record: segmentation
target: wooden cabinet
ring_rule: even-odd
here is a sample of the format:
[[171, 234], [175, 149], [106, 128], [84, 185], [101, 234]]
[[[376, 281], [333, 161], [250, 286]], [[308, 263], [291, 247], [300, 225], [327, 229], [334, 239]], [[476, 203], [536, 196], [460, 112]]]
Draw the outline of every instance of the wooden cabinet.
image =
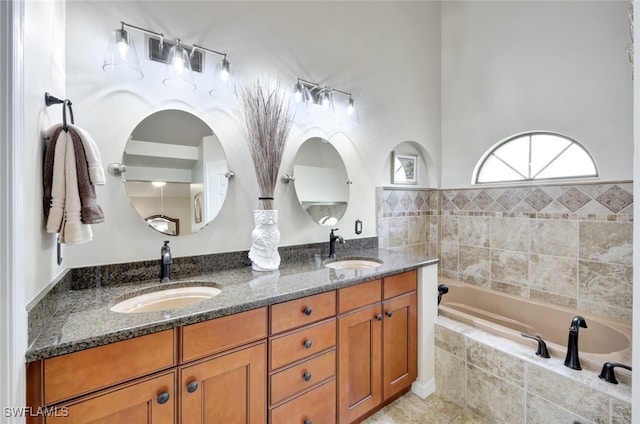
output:
[[254, 423], [258, 424], [266, 422], [266, 343], [262, 342], [254, 346], [245, 348], [186, 366], [181, 367], [179, 379], [180, 424], [227, 423]]
[[269, 420], [271, 424], [288, 423], [321, 423], [334, 424], [336, 420], [336, 339], [337, 335], [336, 322], [336, 292], [332, 291], [271, 306], [271, 329], [272, 335], [269, 339], [270, 372], [269, 377]]
[[338, 295], [339, 311], [345, 313], [338, 316], [338, 357], [339, 365], [338, 388], [339, 416], [340, 423], [349, 423], [366, 416], [397, 396], [407, 391], [417, 375], [417, 272], [413, 271], [339, 290]]
[[382, 337], [382, 310], [379, 303], [340, 317], [338, 321], [339, 332], [338, 347], [339, 356], [338, 397], [340, 423], [349, 423], [373, 409], [382, 402], [382, 376], [381, 372], [382, 360], [382, 351], [381, 347]]
[[134, 383], [121, 385], [116, 388], [85, 397], [78, 401], [70, 402], [55, 409], [56, 413], [46, 417], [46, 424], [79, 424], [83, 423], [102, 424], [124, 423], [131, 424], [175, 424], [176, 401], [175, 394], [175, 371], [171, 371], [152, 378], [138, 380]]
[[[45, 419], [47, 423], [159, 423], [164, 424], [253, 423], [350, 423], [362, 419], [409, 389], [417, 374], [417, 270], [377, 280], [207, 321], [27, 364], [27, 400], [30, 407], [58, 408], [59, 413]], [[28, 423], [45, 423], [43, 417], [28, 417]]]
[[396, 297], [383, 303], [384, 316], [383, 323], [383, 386], [384, 402], [408, 388], [417, 377], [417, 296], [415, 290], [414, 292]]
[[[267, 357], [266, 353], [267, 321], [267, 307], [258, 309], [183, 327], [35, 362], [28, 365], [29, 380], [37, 385], [28, 389], [28, 404], [33, 407], [45, 406], [62, 412], [46, 419], [46, 423], [146, 423], [174, 424], [179, 423], [266, 423]], [[29, 423], [43, 423], [42, 417], [30, 417]]]
[[[229, 423], [234, 424], [265, 423], [266, 419], [267, 357], [266, 351], [267, 321], [267, 308], [265, 307], [183, 327], [182, 332], [182, 364], [179, 368], [179, 422], [186, 424], [198, 424]], [[202, 358], [194, 362], [193, 358]]]

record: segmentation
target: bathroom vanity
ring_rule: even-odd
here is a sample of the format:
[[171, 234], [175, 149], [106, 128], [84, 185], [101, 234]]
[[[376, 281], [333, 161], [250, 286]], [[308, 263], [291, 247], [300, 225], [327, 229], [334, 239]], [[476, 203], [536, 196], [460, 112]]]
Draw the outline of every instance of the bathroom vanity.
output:
[[122, 297], [122, 287], [93, 289], [72, 295], [85, 296], [91, 310], [83, 316], [103, 317], [106, 326], [94, 330], [94, 336], [70, 335], [65, 343], [64, 329], [84, 314], [79, 311], [69, 312], [56, 343], [35, 342], [28, 354], [28, 403], [34, 408], [45, 406], [55, 412], [46, 417], [31, 417], [31, 422], [71, 423], [82, 422], [143, 422], [176, 423], [236, 422], [351, 423], [368, 415], [410, 389], [418, 374], [418, 293], [426, 283], [435, 290], [436, 281], [420, 281], [420, 273], [435, 277], [436, 272], [422, 272], [435, 266], [435, 260], [380, 250], [375, 256], [384, 263], [378, 269], [336, 270], [308, 261], [289, 273], [285, 267], [269, 279], [246, 270], [221, 271], [198, 279], [217, 281], [222, 293], [214, 299], [176, 310], [185, 312], [168, 318], [166, 312], [129, 314], [129, 320], [122, 320], [122, 314], [109, 311], [109, 306]]

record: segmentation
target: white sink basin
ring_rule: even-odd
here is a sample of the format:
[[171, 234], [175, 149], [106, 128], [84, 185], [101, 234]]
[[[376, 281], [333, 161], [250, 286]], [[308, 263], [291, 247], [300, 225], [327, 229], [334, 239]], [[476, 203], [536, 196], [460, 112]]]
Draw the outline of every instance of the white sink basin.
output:
[[216, 296], [221, 293], [221, 290], [213, 287], [199, 286], [193, 287], [184, 287], [169, 289], [165, 289], [139, 295], [122, 301], [110, 308], [111, 311], [123, 313], [135, 313], [159, 311], [164, 311], [189, 305], [209, 299]]
[[363, 259], [346, 259], [344, 260], [336, 260], [329, 262], [325, 263], [325, 266], [331, 268], [344, 270], [349, 269], [371, 269], [379, 267], [382, 263], [375, 260]]

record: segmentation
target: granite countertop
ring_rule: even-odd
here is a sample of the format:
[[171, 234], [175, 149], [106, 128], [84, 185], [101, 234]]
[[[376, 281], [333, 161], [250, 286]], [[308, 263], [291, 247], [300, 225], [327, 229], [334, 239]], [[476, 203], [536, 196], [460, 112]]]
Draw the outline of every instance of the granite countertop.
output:
[[[342, 270], [325, 267], [323, 259], [316, 257], [281, 262], [280, 270], [269, 272], [255, 272], [249, 267], [236, 268], [219, 271], [162, 284], [156, 279], [114, 286], [72, 290], [66, 292], [54, 315], [35, 323], [29, 323], [38, 327], [38, 336], [26, 352], [26, 362], [48, 358], [161, 331], [175, 327], [187, 325], [356, 284], [411, 270], [437, 263], [437, 259], [382, 249], [369, 249], [338, 256], [338, 259], [364, 259], [374, 258], [382, 261], [382, 265], [373, 269]], [[222, 293], [210, 299], [191, 305], [162, 312], [132, 313], [127, 314], [109, 311], [115, 303], [146, 291], [153, 291], [155, 287], [190, 285], [195, 282], [220, 288]]]

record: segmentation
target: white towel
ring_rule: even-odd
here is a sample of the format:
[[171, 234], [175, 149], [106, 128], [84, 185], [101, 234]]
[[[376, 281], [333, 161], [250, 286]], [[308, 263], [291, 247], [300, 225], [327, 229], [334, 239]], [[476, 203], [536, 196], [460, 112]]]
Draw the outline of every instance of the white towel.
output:
[[49, 213], [46, 228], [48, 233], [58, 233], [62, 227], [63, 218], [64, 218], [66, 182], [65, 177], [65, 168], [66, 140], [67, 132], [61, 131], [55, 145], [51, 194], [51, 199]]
[[72, 138], [67, 132], [61, 132], [65, 135], [66, 143], [65, 166], [65, 215], [62, 228], [60, 232], [60, 242], [67, 244], [80, 244], [92, 240], [93, 237], [90, 225], [83, 224], [81, 220], [81, 201], [78, 186], [76, 162]]
[[93, 185], [104, 185], [106, 181], [104, 170], [100, 153], [96, 143], [87, 131], [74, 125], [69, 124], [68, 127], [74, 128], [78, 133], [82, 139], [86, 157], [87, 159], [90, 180]]
[[81, 224], [81, 204], [78, 187], [76, 164], [72, 138], [67, 132], [61, 131], [57, 140], [54, 157], [51, 203], [47, 225], [47, 233], [60, 233], [60, 242], [68, 244], [78, 244], [92, 240], [92, 232], [89, 225]]

